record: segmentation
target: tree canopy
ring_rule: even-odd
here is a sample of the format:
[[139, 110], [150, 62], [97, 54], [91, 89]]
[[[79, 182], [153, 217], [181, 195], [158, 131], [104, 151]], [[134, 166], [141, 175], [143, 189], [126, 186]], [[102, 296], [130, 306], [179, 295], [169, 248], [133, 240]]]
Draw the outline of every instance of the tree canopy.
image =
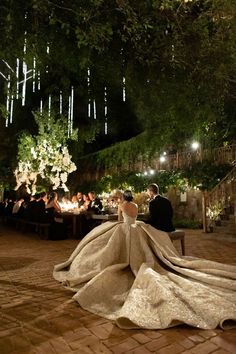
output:
[[[13, 141], [17, 141], [21, 129], [32, 129], [32, 134], [37, 128], [32, 121], [32, 111], [38, 109], [41, 98], [47, 106], [49, 93], [53, 100], [52, 106], [56, 111], [59, 106], [59, 93], [63, 92], [63, 114], [68, 110], [68, 97], [72, 85], [75, 90], [74, 125], [79, 131], [78, 143], [71, 147], [76, 158], [128, 139], [146, 135], [147, 139], [140, 146], [140, 151], [144, 151], [150, 146], [150, 135], [154, 149], [158, 151], [169, 145], [182, 148], [194, 137], [206, 145], [219, 145], [234, 141], [236, 129], [235, 116], [235, 82], [236, 62], [235, 41], [236, 37], [235, 24], [236, 4], [234, 0], [76, 0], [21, 0], [17, 1], [3, 0], [0, 5], [0, 20], [1, 26], [0, 57], [15, 70], [17, 57], [31, 69], [35, 59], [37, 73], [40, 72], [40, 91], [32, 92], [32, 79], [27, 82], [27, 95], [26, 104], [23, 108], [19, 100], [15, 102], [13, 126], [3, 129], [5, 137], [11, 129]], [[7, 90], [7, 81], [0, 76], [1, 121], [5, 119], [5, 106]], [[96, 119], [88, 116], [88, 103], [91, 102], [91, 111], [96, 100]], [[6, 77], [10, 69], [1, 61], [0, 70]], [[104, 112], [104, 92], [106, 86], [107, 118]], [[16, 79], [12, 78], [11, 90], [15, 95]], [[88, 67], [90, 71], [90, 81], [88, 86]], [[121, 100], [125, 90], [126, 101]], [[107, 121], [107, 135], [104, 127]], [[27, 49], [23, 51], [25, 44]]]

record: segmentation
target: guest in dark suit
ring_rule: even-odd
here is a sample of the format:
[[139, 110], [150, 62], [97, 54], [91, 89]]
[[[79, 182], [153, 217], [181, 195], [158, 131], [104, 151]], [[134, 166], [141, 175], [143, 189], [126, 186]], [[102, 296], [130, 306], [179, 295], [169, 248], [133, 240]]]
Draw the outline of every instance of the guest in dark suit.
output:
[[96, 214], [100, 214], [102, 210], [103, 206], [101, 201], [96, 195], [94, 191], [90, 191], [88, 194], [90, 201], [89, 205], [87, 210]]
[[37, 202], [34, 207], [33, 214], [34, 215], [32, 215], [34, 219], [33, 221], [42, 222], [47, 222], [46, 208], [47, 196], [46, 192], [42, 192], [40, 193], [40, 197], [37, 201]]
[[149, 206], [149, 218], [147, 222], [157, 229], [167, 232], [170, 232], [175, 230], [172, 222], [173, 212], [172, 206], [169, 200], [159, 194], [159, 188], [157, 184], [153, 183], [148, 186], [147, 191], [149, 195], [150, 199]]
[[94, 191], [91, 191], [87, 193], [90, 201], [88, 205], [87, 210], [85, 217], [86, 217], [86, 222], [87, 232], [88, 232], [92, 229], [100, 224], [100, 221], [96, 220], [95, 221], [92, 217], [93, 214], [101, 214], [103, 206], [101, 201], [96, 195]]

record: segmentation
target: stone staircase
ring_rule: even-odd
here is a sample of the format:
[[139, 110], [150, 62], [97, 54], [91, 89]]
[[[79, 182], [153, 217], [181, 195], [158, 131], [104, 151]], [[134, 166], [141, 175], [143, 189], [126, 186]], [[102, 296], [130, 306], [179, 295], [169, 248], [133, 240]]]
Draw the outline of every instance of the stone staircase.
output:
[[236, 238], [236, 166], [234, 166], [232, 170], [218, 183], [212, 191], [204, 193], [203, 202], [203, 227], [205, 232], [212, 232], [231, 236]]

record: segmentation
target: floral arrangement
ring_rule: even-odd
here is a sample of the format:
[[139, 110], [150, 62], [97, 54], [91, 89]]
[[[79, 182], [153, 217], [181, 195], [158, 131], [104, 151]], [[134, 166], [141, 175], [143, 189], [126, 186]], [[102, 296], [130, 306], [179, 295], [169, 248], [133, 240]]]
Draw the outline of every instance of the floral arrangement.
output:
[[72, 161], [66, 143], [67, 137], [66, 124], [62, 118], [58, 120], [50, 116], [42, 116], [35, 112], [35, 119], [39, 127], [39, 134], [33, 137], [29, 134], [24, 134], [20, 137], [18, 147], [18, 165], [14, 172], [16, 179], [16, 190], [23, 184], [25, 184], [28, 193], [35, 194], [39, 180], [45, 180], [51, 185], [53, 189], [63, 188], [66, 191], [68, 191], [66, 184], [69, 174], [77, 169], [76, 165]]

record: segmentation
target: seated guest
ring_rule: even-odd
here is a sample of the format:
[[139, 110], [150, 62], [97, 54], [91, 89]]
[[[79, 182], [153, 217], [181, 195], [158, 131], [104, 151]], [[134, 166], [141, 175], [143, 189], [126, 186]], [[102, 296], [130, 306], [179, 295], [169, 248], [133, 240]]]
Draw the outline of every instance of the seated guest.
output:
[[27, 195], [24, 196], [24, 198], [23, 202], [22, 202], [18, 212], [17, 215], [19, 217], [24, 219], [28, 219], [28, 206], [32, 197], [33, 196], [31, 196], [27, 194]]
[[94, 191], [90, 191], [88, 194], [89, 200], [90, 198], [90, 204], [89, 202], [88, 208], [87, 210], [96, 214], [100, 214], [103, 208], [102, 202], [101, 201], [96, 195]]
[[77, 204], [77, 195], [73, 195], [71, 199], [71, 201], [73, 204]]
[[47, 219], [45, 211], [46, 209], [47, 196], [46, 192], [42, 192], [41, 191], [40, 196], [36, 203], [34, 207], [33, 214], [32, 213], [33, 220], [31, 221], [46, 222], [46, 218]]
[[26, 218], [30, 221], [35, 221], [37, 217], [37, 205], [36, 205], [40, 198], [40, 194], [36, 194], [33, 196], [31, 196], [30, 202], [28, 204], [26, 210]]
[[23, 196], [22, 198], [21, 196], [15, 203], [12, 210], [12, 214], [15, 216], [19, 216], [18, 213], [20, 209], [22, 204], [23, 204], [24, 200]]
[[76, 198], [77, 196], [77, 201], [79, 209], [84, 203], [83, 196], [82, 192], [78, 192]]
[[88, 194], [90, 202], [87, 209], [88, 226], [88, 230], [90, 230], [100, 224], [100, 222], [99, 220], [95, 220], [92, 218], [92, 214], [101, 214], [103, 207], [101, 200], [97, 197], [96, 196], [94, 191], [90, 191]]
[[61, 208], [58, 202], [58, 196], [56, 192], [51, 192], [49, 196], [49, 199], [46, 205], [46, 214], [50, 215], [54, 217], [54, 216], [57, 212], [59, 213], [61, 212]]
[[88, 195], [87, 194], [83, 194], [83, 202], [81, 206], [80, 207], [81, 210], [87, 210], [90, 203], [90, 200]]
[[12, 214], [13, 209], [15, 202], [15, 201], [11, 199], [7, 199], [5, 204], [4, 215], [7, 216], [11, 216]]
[[50, 240], [62, 240], [66, 238], [67, 238], [67, 233], [66, 226], [63, 222], [63, 220], [60, 216], [58, 217], [57, 218], [57, 214], [61, 212], [61, 208], [58, 202], [58, 196], [56, 192], [51, 192], [49, 196], [49, 198], [48, 202], [46, 206], [46, 213], [48, 218], [48, 222], [50, 222], [50, 226], [49, 235]]

